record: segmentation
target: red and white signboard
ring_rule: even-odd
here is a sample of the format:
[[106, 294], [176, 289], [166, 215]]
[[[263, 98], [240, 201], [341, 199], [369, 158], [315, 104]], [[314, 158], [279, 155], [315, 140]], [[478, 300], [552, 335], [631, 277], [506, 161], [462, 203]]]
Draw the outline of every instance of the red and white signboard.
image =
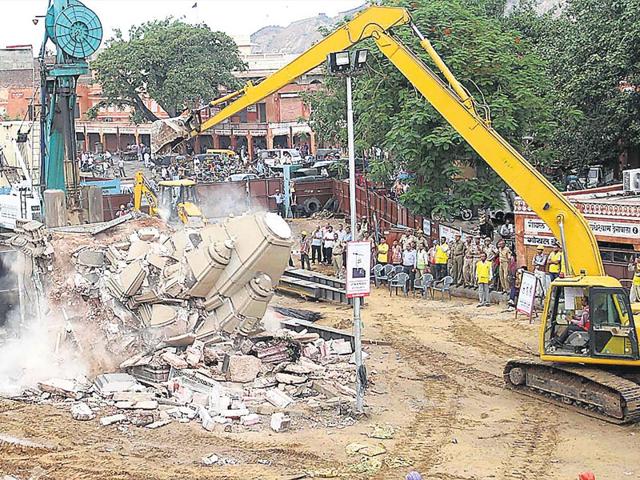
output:
[[346, 267], [346, 292], [348, 298], [361, 297], [365, 297], [370, 295], [370, 276], [371, 254], [371, 246], [369, 242], [347, 242]]
[[535, 274], [525, 271], [522, 274], [521, 284], [517, 302], [516, 311], [518, 313], [525, 314], [531, 318], [534, 311], [534, 304], [536, 293], [537, 280]]

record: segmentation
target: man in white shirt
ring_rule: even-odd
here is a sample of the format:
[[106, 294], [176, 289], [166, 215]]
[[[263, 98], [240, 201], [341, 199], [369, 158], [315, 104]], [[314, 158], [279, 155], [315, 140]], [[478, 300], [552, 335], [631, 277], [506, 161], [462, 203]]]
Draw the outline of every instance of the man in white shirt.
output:
[[335, 243], [335, 232], [333, 232], [333, 228], [330, 224], [325, 231], [323, 241], [324, 239], [324, 262], [328, 265], [332, 265], [332, 255], [333, 247]]
[[343, 242], [345, 238], [346, 234], [342, 224], [339, 224], [339, 227], [336, 233], [338, 234], [338, 241]]

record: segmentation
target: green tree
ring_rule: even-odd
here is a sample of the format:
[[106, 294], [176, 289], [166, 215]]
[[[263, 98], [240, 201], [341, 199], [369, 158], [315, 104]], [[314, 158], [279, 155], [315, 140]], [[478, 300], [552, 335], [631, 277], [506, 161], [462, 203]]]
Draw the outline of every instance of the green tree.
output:
[[640, 94], [637, 88], [640, 84], [640, 22], [638, 22], [640, 0], [569, 0], [560, 13], [552, 22], [546, 21], [547, 28], [540, 35], [538, 49], [546, 58], [550, 66], [549, 72], [559, 96], [559, 105], [569, 114], [560, 124], [552, 141], [559, 164], [566, 166], [581, 166], [602, 162], [616, 165], [622, 152], [637, 149], [640, 144]]
[[[494, 128], [518, 149], [524, 150], [523, 137], [535, 136], [535, 141], [528, 145], [528, 155], [536, 163], [544, 162], [547, 157], [546, 146], [555, 126], [549, 99], [552, 84], [545, 74], [546, 63], [532, 51], [527, 38], [510, 24], [502, 13], [505, 4], [498, 1], [428, 0], [388, 0], [385, 4], [409, 8], [416, 25], [429, 39], [459, 80], [471, 93], [479, 104], [490, 111]], [[404, 169], [413, 175], [412, 187], [404, 197], [405, 203], [419, 213], [449, 215], [462, 208], [494, 204], [499, 197], [498, 192], [504, 186], [460, 136], [388, 61], [370, 44], [371, 53], [368, 71], [357, 79], [354, 86], [357, 144], [359, 149], [380, 146], [390, 153], [395, 170]], [[311, 95], [312, 122], [318, 121], [322, 125], [339, 125], [338, 118], [344, 118], [344, 105], [340, 97], [343, 86], [334, 80], [326, 86], [331, 91]], [[435, 69], [408, 27], [394, 30], [394, 34], [426, 63]], [[464, 164], [477, 167], [478, 179], [471, 181], [456, 181]], [[374, 170], [389, 174], [388, 160], [374, 161]]]
[[119, 30], [107, 43], [106, 47], [92, 64], [97, 80], [101, 85], [104, 100], [99, 106], [129, 107], [133, 109], [133, 119], [152, 121], [158, 117], [146, 107], [143, 100], [145, 96], [152, 97], [171, 117], [179, 114], [182, 109], [195, 107], [214, 98], [219, 95], [219, 87], [235, 88], [239, 84], [232, 72], [247, 68], [240, 58], [237, 46], [227, 34], [213, 31], [204, 24], [192, 25], [180, 20], [169, 18], [164, 20], [147, 22], [131, 28], [127, 39]]

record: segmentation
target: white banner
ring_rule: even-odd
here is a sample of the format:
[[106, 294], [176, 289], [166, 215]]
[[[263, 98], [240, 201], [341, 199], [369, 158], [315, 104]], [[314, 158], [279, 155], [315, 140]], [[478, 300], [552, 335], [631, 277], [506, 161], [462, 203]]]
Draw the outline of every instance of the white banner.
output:
[[348, 298], [363, 297], [370, 295], [370, 276], [371, 254], [371, 246], [369, 242], [347, 242], [346, 269], [346, 292]]
[[[640, 236], [640, 222], [611, 222], [599, 220], [589, 220], [588, 222], [594, 234], [599, 235], [635, 239]], [[551, 231], [544, 221], [537, 219], [524, 219], [524, 231], [525, 235], [537, 235], [542, 233], [551, 234]]]
[[636, 239], [640, 237], [640, 222], [629, 223], [617, 222], [593, 221], [589, 221], [589, 224], [595, 235], [603, 235], [613, 237], [618, 237]]
[[525, 245], [529, 245], [534, 246], [541, 245], [546, 247], [550, 247], [556, 244], [556, 239], [552, 236], [545, 236], [525, 235], [523, 242]]
[[524, 271], [522, 274], [521, 286], [520, 287], [517, 304], [517, 312], [531, 316], [533, 312], [537, 281], [536, 276], [530, 272]]
[[219, 135], [231, 135], [232, 132], [231, 129], [214, 129], [214, 134]]
[[251, 136], [266, 136], [267, 134], [267, 130], [250, 130], [249, 132]]
[[244, 136], [248, 135], [249, 131], [244, 129], [236, 129], [238, 130], [233, 130], [233, 134], [237, 136]]
[[439, 225], [439, 236], [438, 241], [443, 237], [445, 237], [449, 243], [455, 240], [455, 235], [460, 234], [463, 241], [467, 235], [459, 229], [457, 229], [444, 225]]
[[423, 219], [423, 233], [428, 237], [432, 236], [431, 235], [431, 221], [427, 219]]
[[551, 233], [551, 231], [544, 221], [537, 219], [525, 219], [524, 224], [524, 233], [527, 234]]

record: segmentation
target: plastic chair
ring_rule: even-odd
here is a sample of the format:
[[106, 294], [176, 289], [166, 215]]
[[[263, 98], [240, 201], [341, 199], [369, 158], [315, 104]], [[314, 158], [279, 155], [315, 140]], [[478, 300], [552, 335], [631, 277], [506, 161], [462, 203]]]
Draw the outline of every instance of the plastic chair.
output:
[[388, 265], [385, 265], [383, 270], [382, 279], [388, 283], [389, 279], [393, 276], [393, 265], [392, 265], [386, 264]]
[[396, 288], [395, 289], [396, 296], [398, 293], [398, 288], [402, 288], [406, 296], [408, 296], [408, 287], [409, 275], [404, 272], [400, 272], [393, 276], [389, 282], [390, 297], [392, 294], [392, 289]]
[[382, 281], [384, 281], [388, 280], [388, 278], [383, 276], [384, 266], [385, 265], [380, 264], [376, 264], [373, 268], [373, 277], [375, 286], [378, 287]]
[[401, 265], [396, 265], [391, 268], [393, 268], [392, 273], [392, 277], [400, 273], [403, 273], [404, 271], [404, 267]]
[[428, 290], [430, 291], [433, 281], [433, 275], [426, 273], [421, 276], [416, 278], [414, 282], [414, 296], [416, 295], [417, 291], [421, 290], [421, 295], [424, 297]]
[[441, 291], [442, 301], [446, 292], [451, 300], [451, 292], [450, 290], [454, 280], [451, 276], [447, 276], [442, 279], [438, 281], [433, 283], [431, 287], [432, 297], [434, 297], [434, 291]]

